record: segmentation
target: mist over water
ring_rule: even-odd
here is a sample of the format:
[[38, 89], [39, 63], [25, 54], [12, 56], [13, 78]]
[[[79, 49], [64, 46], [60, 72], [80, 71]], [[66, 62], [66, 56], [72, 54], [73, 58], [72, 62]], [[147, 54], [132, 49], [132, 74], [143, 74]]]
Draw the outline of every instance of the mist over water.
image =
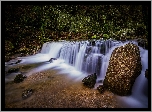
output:
[[[49, 68], [55, 69], [59, 71], [59, 74], [69, 74], [69, 77], [73, 78], [75, 81], [80, 80], [81, 80], [88, 75], [92, 74], [93, 73], [97, 73], [97, 80], [104, 80], [108, 66], [110, 57], [114, 49], [118, 47], [126, 44], [129, 42], [131, 42], [137, 45], [138, 45], [138, 43], [134, 41], [128, 41], [124, 43], [120, 41], [110, 40], [105, 41], [103, 40], [92, 41], [94, 42], [84, 41], [80, 41], [74, 42], [70, 41], [56, 42], [50, 42], [44, 43], [42, 47], [41, 52], [35, 55], [24, 57], [19, 57], [17, 58], [23, 60], [18, 64], [23, 64], [38, 63], [43, 62], [43, 64], [29, 71], [26, 75], [28, 76], [36, 72], [40, 72], [41, 71], [51, 69]], [[146, 50], [139, 46], [141, 59], [142, 69], [141, 74], [138, 76], [133, 86], [132, 91], [132, 95], [130, 96], [120, 97], [122, 96], [117, 96], [117, 98], [120, 104], [127, 108], [147, 108], [148, 106], [148, 81], [145, 77], [145, 70], [148, 69], [148, 51]], [[50, 58], [57, 58], [57, 60], [53, 60], [51, 64], [49, 61]], [[95, 89], [98, 85], [98, 82], [95, 86]], [[7, 80], [8, 82], [8, 76], [7, 78], [6, 76]], [[9, 65], [12, 66], [14, 65]]]

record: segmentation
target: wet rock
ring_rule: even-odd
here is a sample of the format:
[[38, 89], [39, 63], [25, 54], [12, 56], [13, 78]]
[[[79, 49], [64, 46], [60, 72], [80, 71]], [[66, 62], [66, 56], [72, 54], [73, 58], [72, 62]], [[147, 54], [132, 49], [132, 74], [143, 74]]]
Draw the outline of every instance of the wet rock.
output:
[[97, 88], [97, 90], [101, 93], [102, 93], [106, 90], [105, 89], [103, 85], [99, 85]]
[[145, 72], [145, 76], [148, 80], [148, 69], [147, 68]]
[[20, 63], [22, 60], [19, 60], [13, 59], [9, 61], [8, 65], [11, 65]]
[[23, 60], [19, 60], [14, 64], [17, 64], [21, 62]]
[[8, 71], [8, 73], [18, 72], [19, 70], [19, 68], [10, 68]]
[[92, 41], [92, 46], [95, 46], [96, 43], [94, 42], [96, 41]]
[[142, 37], [138, 39], [137, 38], [138, 46], [139, 46], [145, 49], [148, 49], [148, 40], [146, 39], [141, 39]]
[[132, 87], [134, 83], [136, 78], [140, 75], [142, 67], [141, 63], [140, 52], [138, 46], [134, 45], [136, 44], [129, 43], [125, 45], [117, 48], [114, 50], [110, 58], [109, 63], [109, 65], [106, 74], [103, 84], [105, 88], [116, 94], [121, 96], [130, 95], [131, 93]]
[[83, 85], [89, 88], [93, 88], [96, 82], [97, 77], [96, 73], [89, 75], [82, 80]]
[[22, 98], [25, 99], [29, 97], [33, 94], [33, 90], [31, 89], [25, 89], [22, 93]]
[[17, 83], [19, 83], [23, 81], [27, 76], [25, 75], [20, 74], [16, 75], [16, 77], [14, 78], [14, 82]]
[[15, 63], [10, 63], [7, 65], [13, 65]]
[[51, 63], [54, 61], [52, 60], [57, 60], [57, 58], [52, 58], [48, 61]]

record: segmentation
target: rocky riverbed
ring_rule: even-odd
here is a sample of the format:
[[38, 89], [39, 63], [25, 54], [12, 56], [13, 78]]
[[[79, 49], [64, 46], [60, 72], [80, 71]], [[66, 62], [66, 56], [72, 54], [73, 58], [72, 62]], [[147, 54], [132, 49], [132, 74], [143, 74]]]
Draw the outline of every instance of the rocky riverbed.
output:
[[[121, 107], [117, 102], [115, 97], [113, 93], [106, 91], [105, 92], [101, 94], [97, 89], [90, 89], [84, 86], [83, 85], [81, 80], [79, 81], [73, 81], [73, 79], [69, 78], [67, 74], [59, 74], [57, 70], [54, 70], [50, 69], [52, 70], [47, 70], [42, 72], [34, 73], [26, 78], [23, 82], [18, 83], [10, 82], [5, 84], [5, 108], [121, 108]], [[27, 98], [23, 98], [22, 95], [23, 95], [23, 91], [27, 90], [28, 89], [32, 90], [30, 94]]]

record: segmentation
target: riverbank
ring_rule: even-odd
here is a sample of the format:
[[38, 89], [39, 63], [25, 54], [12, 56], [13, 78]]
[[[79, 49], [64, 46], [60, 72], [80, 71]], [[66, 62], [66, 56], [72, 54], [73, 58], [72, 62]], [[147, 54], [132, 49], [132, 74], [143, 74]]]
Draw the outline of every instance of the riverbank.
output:
[[[35, 73], [26, 78], [23, 82], [19, 83], [14, 83], [12, 82], [6, 83], [5, 88], [5, 108], [121, 108], [121, 107], [117, 102], [115, 97], [113, 93], [106, 91], [105, 92], [101, 94], [95, 89], [90, 89], [83, 86], [81, 80], [79, 81], [75, 81], [69, 77], [68, 76], [67, 74], [59, 74], [57, 70], [53, 70], [52, 69], [41, 72]], [[26, 99], [22, 99], [22, 92], [26, 89], [32, 89], [33, 93], [30, 97]]]

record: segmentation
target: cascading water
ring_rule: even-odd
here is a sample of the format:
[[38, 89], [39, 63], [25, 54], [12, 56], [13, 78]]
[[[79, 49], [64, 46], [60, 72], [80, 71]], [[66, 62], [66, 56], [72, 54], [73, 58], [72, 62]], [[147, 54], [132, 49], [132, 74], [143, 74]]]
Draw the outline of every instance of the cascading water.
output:
[[[23, 59], [21, 63], [28, 63], [45, 62], [49, 60], [51, 58], [57, 58], [59, 59], [53, 61], [53, 63], [46, 63], [30, 72], [32, 73], [40, 71], [47, 69], [54, 67], [61, 69], [62, 67], [62, 72], [71, 74], [72, 76], [75, 75], [78, 77], [82, 76], [84, 77], [88, 75], [88, 74], [97, 73], [98, 79], [99, 80], [103, 80], [105, 77], [109, 62], [110, 57], [114, 49], [120, 46], [124, 45], [129, 42], [122, 43], [121, 41], [109, 40], [106, 41], [102, 40], [98, 40], [91, 42], [87, 41], [75, 42], [71, 42], [67, 41], [59, 42], [44, 43], [40, 53], [32, 56], [24, 57], [19, 57], [19, 59]], [[124, 107], [128, 107], [128, 108], [132, 107], [134, 108], [147, 107], [148, 105], [148, 96], [146, 91], [148, 91], [147, 89], [148, 85], [147, 84], [147, 80], [144, 76], [145, 70], [148, 69], [148, 51], [140, 47], [140, 53], [142, 66], [142, 70], [141, 74], [136, 80], [132, 90], [132, 95], [127, 97], [123, 97], [117, 96], [119, 102], [123, 105], [124, 103]], [[136, 42], [132, 41], [133, 43], [138, 45]], [[79, 79], [82, 80], [82, 77]], [[134, 103], [129, 103], [132, 102]]]
[[42, 54], [47, 54], [50, 60], [50, 58], [57, 58], [58, 55], [60, 50], [63, 45], [63, 43], [59, 42], [51, 42], [53, 43], [46, 42], [48, 43], [44, 43], [44, 44], [41, 51]]
[[65, 60], [66, 63], [74, 66], [75, 64], [76, 57], [78, 53], [79, 49], [79, 43], [77, 42], [66, 42], [65, 44], [64, 42], [63, 48], [62, 46], [61, 50], [59, 54], [59, 59], [61, 59]]
[[82, 70], [82, 66], [84, 57], [84, 55], [86, 48], [87, 44], [85, 43], [81, 45], [80, 44], [80, 48], [78, 54], [77, 53], [76, 59], [75, 68], [80, 71]]

